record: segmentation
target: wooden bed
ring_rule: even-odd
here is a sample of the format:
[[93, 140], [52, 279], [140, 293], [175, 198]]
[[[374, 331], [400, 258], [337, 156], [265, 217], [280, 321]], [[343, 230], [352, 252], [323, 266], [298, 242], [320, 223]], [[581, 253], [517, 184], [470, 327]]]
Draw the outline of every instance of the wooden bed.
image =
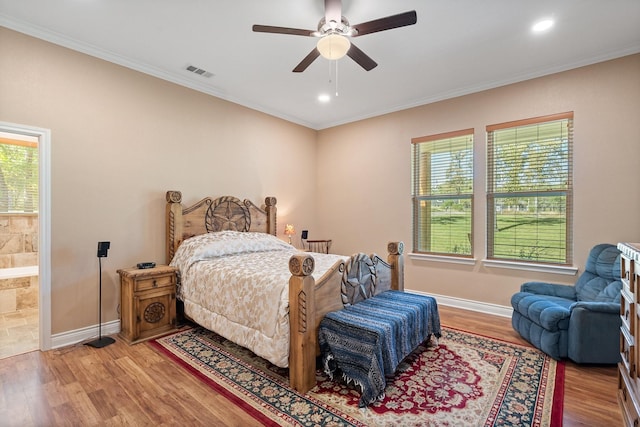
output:
[[[389, 289], [403, 290], [403, 242], [389, 242], [388, 247], [388, 256], [386, 261], [375, 255], [355, 254], [345, 261], [339, 261], [317, 282], [312, 276], [315, 266], [313, 255], [303, 252], [295, 252], [289, 260], [289, 321], [290, 333], [289, 360], [290, 382], [292, 387], [303, 394], [315, 385], [316, 358], [319, 354], [318, 339], [318, 326], [326, 313], [339, 310], [364, 298], [366, 293], [379, 293]], [[183, 207], [181, 191], [166, 191], [166, 263], [171, 262], [181, 243], [188, 238], [207, 233], [228, 230], [276, 234], [276, 198], [267, 196], [261, 208], [249, 201], [230, 196], [218, 197], [207, 197], [188, 207]]]

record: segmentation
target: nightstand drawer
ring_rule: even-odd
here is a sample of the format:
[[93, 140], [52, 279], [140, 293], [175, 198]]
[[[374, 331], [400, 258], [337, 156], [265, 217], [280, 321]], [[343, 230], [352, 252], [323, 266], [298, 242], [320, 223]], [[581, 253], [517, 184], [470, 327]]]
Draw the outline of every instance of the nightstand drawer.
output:
[[163, 276], [157, 275], [152, 277], [144, 278], [140, 278], [135, 281], [135, 292], [137, 292], [171, 286], [175, 286], [175, 274], [171, 273], [172, 274], [161, 275]]
[[638, 405], [634, 398], [634, 394], [632, 390], [631, 382], [624, 367], [619, 367], [618, 380], [619, 378], [618, 393], [618, 401], [622, 410], [622, 415], [626, 425], [631, 426], [636, 426], [640, 422], [640, 418], [638, 409]]
[[633, 296], [628, 293], [626, 289], [621, 289], [621, 309], [620, 313], [622, 322], [624, 326], [629, 332], [631, 336], [635, 336], [635, 310], [636, 306], [633, 302]]
[[635, 279], [635, 262], [631, 254], [627, 254], [623, 253], [621, 256], [621, 279], [623, 284], [623, 288], [630, 294], [634, 296], [636, 292]]
[[623, 324], [620, 329], [620, 346], [622, 363], [629, 374], [629, 376], [635, 378], [635, 365], [634, 361], [635, 355], [635, 342], [634, 338], [625, 327]]

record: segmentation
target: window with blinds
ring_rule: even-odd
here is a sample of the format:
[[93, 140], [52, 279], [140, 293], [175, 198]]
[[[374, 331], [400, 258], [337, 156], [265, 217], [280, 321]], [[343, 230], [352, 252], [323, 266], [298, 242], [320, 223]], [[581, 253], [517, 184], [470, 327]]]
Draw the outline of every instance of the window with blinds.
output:
[[38, 151], [37, 142], [11, 139], [0, 137], [0, 213], [38, 213]]
[[473, 253], [473, 237], [472, 233], [473, 213], [473, 128], [454, 132], [412, 139], [412, 189], [413, 211], [413, 252], [442, 255], [449, 255], [470, 257]]
[[573, 112], [487, 126], [487, 254], [488, 259], [510, 260], [539, 263], [572, 264], [572, 168]]

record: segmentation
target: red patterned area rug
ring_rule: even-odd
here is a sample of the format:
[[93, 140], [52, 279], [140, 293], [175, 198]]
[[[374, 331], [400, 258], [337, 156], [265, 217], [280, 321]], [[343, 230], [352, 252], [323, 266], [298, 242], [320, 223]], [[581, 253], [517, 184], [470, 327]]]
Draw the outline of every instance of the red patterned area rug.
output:
[[288, 370], [279, 368], [214, 333], [197, 327], [155, 340], [151, 344], [265, 425], [276, 426], [561, 426], [564, 385], [564, 365], [531, 348], [445, 327], [437, 345], [421, 346], [401, 364], [393, 379], [388, 379], [384, 399], [365, 408], [358, 408], [359, 393], [357, 389], [341, 382], [330, 380], [318, 370], [316, 387], [303, 396], [288, 386]]

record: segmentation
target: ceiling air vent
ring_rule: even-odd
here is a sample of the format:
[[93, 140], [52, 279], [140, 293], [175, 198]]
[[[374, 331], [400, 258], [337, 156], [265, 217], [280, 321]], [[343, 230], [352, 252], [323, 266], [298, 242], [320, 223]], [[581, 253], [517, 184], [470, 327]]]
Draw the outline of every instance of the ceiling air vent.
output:
[[185, 69], [191, 72], [202, 76], [206, 78], [211, 78], [214, 74], [203, 69], [196, 67], [192, 65], [188, 65]]

